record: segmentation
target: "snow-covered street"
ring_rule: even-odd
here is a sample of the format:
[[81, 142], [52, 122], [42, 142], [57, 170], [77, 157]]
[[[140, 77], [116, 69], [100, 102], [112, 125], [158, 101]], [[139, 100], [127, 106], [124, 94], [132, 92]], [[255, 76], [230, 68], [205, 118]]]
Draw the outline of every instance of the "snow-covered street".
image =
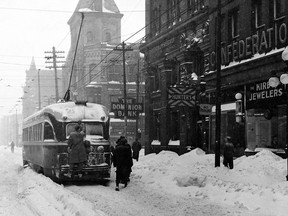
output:
[[115, 192], [115, 173], [113, 169], [109, 185], [99, 184], [58, 185], [42, 175], [34, 172], [29, 168], [22, 169], [21, 148], [17, 148], [13, 155], [8, 147], [0, 146], [1, 175], [0, 180], [0, 215], [15, 216], [21, 215], [25, 216], [38, 215], [42, 216], [75, 215], [80, 216], [90, 215], [127, 216], [131, 215], [146, 216], [193, 215], [197, 216], [208, 215], [216, 215], [263, 216], [267, 215], [280, 216], [288, 215], [288, 183], [285, 178], [287, 167], [286, 160], [282, 159], [268, 151], [263, 151], [254, 156], [248, 157], [242, 157], [235, 160], [235, 170], [229, 170], [222, 165], [218, 168], [214, 168], [214, 155], [205, 155], [203, 151], [199, 149], [194, 150], [184, 155], [180, 156], [172, 152], [164, 151], [158, 154], [152, 154], [145, 156], [141, 155], [139, 162], [134, 162], [133, 170], [130, 183], [127, 188], [120, 187], [120, 192]]

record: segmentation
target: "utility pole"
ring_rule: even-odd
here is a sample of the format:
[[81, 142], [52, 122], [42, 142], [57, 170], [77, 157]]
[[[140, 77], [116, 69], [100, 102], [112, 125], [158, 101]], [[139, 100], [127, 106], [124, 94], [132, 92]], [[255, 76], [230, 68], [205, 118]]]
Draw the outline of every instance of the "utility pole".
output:
[[41, 110], [41, 98], [40, 83], [40, 69], [38, 69], [38, 110]]
[[[50, 68], [48, 69], [54, 68], [55, 78], [55, 95], [56, 103], [59, 99], [58, 82], [57, 73], [57, 68], [61, 68], [63, 66], [59, 66], [56, 64], [60, 63], [64, 63], [64, 61], [57, 61], [58, 58], [66, 58], [63, 56], [59, 56], [56, 54], [60, 53], [64, 53], [64, 51], [56, 51], [54, 46], [53, 48], [52, 46], [52, 52], [50, 51], [46, 51], [43, 53], [50, 53], [53, 55], [51, 56], [45, 56], [46, 60], [47, 59], [46, 63], [50, 63], [54, 65], [52, 66], [46, 66], [46, 68]], [[51, 59], [54, 61], [47, 61]]]
[[18, 115], [17, 111], [17, 107], [16, 106], [15, 120], [15, 131], [16, 129], [15, 134], [15, 144], [18, 148], [18, 135], [19, 131], [18, 124], [18, 119], [17, 115]]
[[[139, 92], [140, 76], [139, 78], [140, 74], [140, 58], [139, 56], [137, 63], [137, 67], [136, 82], [136, 103], [139, 103]], [[138, 135], [139, 121], [139, 112], [138, 115], [136, 118], [136, 125], [135, 138], [140, 138], [136, 135]]]
[[221, 0], [218, 0], [217, 9], [217, 22], [215, 31], [216, 33], [216, 113], [215, 122], [216, 126], [215, 137], [215, 167], [220, 167], [220, 150], [221, 130]]
[[117, 51], [122, 51], [123, 59], [123, 84], [124, 104], [124, 133], [127, 140], [127, 101], [126, 84], [126, 77], [125, 64], [126, 62], [125, 57], [125, 53], [126, 51], [130, 51], [134, 50], [130, 48], [125, 48], [126, 43], [125, 45], [124, 40], [122, 43], [122, 48], [119, 48], [117, 47], [113, 49]]

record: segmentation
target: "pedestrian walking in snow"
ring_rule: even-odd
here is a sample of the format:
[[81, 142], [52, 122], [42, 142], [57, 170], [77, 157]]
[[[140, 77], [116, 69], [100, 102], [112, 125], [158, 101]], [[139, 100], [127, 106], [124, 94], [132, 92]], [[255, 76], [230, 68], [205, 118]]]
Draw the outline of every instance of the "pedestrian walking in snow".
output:
[[114, 151], [113, 152], [113, 161], [114, 165], [116, 168], [116, 191], [119, 191], [119, 184], [122, 183], [124, 184], [124, 187], [126, 187], [128, 183], [130, 174], [132, 170], [131, 169], [133, 165], [132, 154], [131, 148], [126, 139], [124, 136], [121, 136], [116, 143], [118, 143], [117, 144]]
[[14, 144], [13, 140], [10, 144], [12, 154], [13, 153], [14, 153], [15, 142]]
[[69, 163], [69, 171], [66, 176], [70, 177], [73, 176], [74, 172], [73, 174], [74, 166], [76, 165], [78, 166], [78, 170], [79, 176], [80, 178], [82, 176], [81, 171], [82, 171], [84, 162], [87, 160], [86, 149], [84, 145], [84, 138], [85, 134], [82, 132], [81, 131], [81, 127], [78, 125], [75, 126], [75, 131], [71, 133], [68, 139], [68, 143]]
[[136, 138], [134, 142], [132, 144], [133, 158], [134, 160], [135, 158], [137, 162], [139, 159], [139, 153], [142, 147], [140, 141], [139, 143], [138, 138]]
[[232, 144], [231, 137], [229, 136], [227, 136], [225, 140], [224, 150], [223, 153], [224, 157], [223, 162], [224, 166], [229, 167], [227, 168], [233, 169], [233, 165], [234, 149], [234, 145]]

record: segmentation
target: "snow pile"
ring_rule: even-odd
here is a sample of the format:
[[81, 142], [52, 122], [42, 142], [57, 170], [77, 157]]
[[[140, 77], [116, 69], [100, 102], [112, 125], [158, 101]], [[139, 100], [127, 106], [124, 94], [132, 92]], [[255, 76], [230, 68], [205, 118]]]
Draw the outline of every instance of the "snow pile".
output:
[[133, 168], [134, 178], [150, 184], [156, 190], [165, 190], [172, 195], [178, 195], [206, 200], [208, 199], [219, 204], [225, 204], [254, 211], [259, 211], [278, 216], [287, 215], [288, 209], [287, 201], [288, 199], [288, 183], [285, 178], [287, 169], [287, 165], [285, 160], [268, 150], [264, 150], [253, 156], [248, 157], [244, 156], [234, 160], [234, 169], [230, 170], [222, 165], [222, 157], [221, 160], [221, 167], [215, 168], [215, 155], [207, 155], [200, 149], [195, 149], [192, 151], [180, 156], [172, 152], [163, 151], [158, 154], [151, 154], [140, 158], [140, 162], [135, 164]]
[[[104, 213], [96, 209], [94, 205], [73, 193], [68, 190], [62, 190], [64, 189], [63, 185], [58, 185], [48, 178], [42, 175], [35, 175], [35, 172], [30, 169], [31, 168], [27, 168], [20, 174], [19, 185], [20, 187], [18, 192], [19, 196], [25, 199], [26, 204], [31, 207], [36, 215], [46, 216], [44, 215], [63, 216], [73, 216], [71, 215], [80, 216], [88, 216], [92, 215], [99, 216], [105, 216]], [[29, 176], [33, 176], [32, 180]]]

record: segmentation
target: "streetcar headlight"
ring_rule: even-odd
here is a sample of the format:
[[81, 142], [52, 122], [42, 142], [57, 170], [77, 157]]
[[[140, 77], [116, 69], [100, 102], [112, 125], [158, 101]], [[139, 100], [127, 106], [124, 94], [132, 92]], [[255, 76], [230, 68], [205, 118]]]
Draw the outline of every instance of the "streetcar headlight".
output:
[[97, 152], [102, 153], [104, 152], [104, 147], [102, 146], [98, 146], [97, 148]]

